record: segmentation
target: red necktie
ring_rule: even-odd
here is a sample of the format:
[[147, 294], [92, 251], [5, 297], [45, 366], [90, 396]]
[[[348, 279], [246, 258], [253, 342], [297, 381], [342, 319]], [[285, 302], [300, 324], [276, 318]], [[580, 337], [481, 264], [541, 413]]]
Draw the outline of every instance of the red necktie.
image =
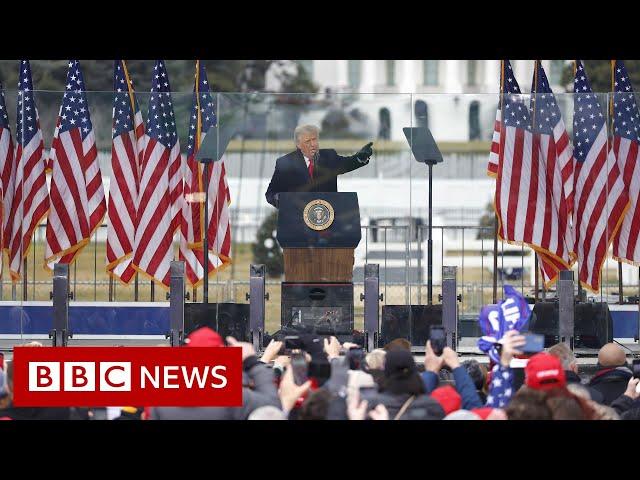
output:
[[314, 165], [312, 160], [309, 161], [308, 169], [309, 175], [312, 180], [313, 178]]

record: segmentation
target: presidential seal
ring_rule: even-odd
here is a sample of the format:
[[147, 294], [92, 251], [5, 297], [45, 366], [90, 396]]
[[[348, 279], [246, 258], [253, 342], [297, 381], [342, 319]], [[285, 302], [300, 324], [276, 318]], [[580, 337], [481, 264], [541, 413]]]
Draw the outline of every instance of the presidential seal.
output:
[[330, 227], [334, 220], [334, 210], [331, 204], [324, 200], [317, 199], [309, 202], [306, 206], [303, 213], [304, 220], [307, 226], [312, 229], [318, 231], [324, 230]]

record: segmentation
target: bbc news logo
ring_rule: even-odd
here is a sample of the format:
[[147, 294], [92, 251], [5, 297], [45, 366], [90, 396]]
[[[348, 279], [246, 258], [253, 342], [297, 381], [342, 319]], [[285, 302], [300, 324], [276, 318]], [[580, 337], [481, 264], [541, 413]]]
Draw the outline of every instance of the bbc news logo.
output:
[[83, 347], [35, 348], [15, 347], [14, 352], [14, 405], [19, 406], [97, 406], [129, 405], [138, 406], [240, 406], [242, 402], [242, 367], [241, 348], [222, 347], [200, 348], [130, 347]]

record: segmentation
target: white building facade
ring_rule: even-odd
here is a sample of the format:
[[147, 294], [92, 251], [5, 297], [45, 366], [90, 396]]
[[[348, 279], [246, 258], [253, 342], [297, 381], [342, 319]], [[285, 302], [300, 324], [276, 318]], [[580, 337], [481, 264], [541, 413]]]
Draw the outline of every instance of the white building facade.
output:
[[[298, 60], [299, 64], [306, 70], [322, 94], [338, 96], [350, 94], [354, 102], [348, 106], [351, 110], [356, 109], [370, 119], [372, 134], [381, 139], [403, 140], [402, 127], [424, 125], [428, 126], [438, 141], [466, 142], [472, 140], [490, 140], [500, 89], [500, 60]], [[562, 83], [562, 73], [567, 61], [561, 60], [543, 60], [542, 64], [554, 93], [566, 92]], [[534, 68], [534, 60], [511, 60], [515, 74], [523, 92], [530, 92]], [[267, 81], [267, 88], [278, 89], [273, 73]], [[566, 111], [566, 100], [559, 98], [560, 108]]]

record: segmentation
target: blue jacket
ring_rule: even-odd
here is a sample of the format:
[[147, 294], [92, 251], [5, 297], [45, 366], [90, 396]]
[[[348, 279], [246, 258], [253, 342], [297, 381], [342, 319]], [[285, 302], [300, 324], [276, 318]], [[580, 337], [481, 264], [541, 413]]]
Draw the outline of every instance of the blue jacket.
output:
[[[455, 383], [455, 387], [462, 399], [462, 409], [470, 410], [474, 408], [482, 407], [482, 402], [477, 393], [475, 386], [468, 373], [465, 367], [461, 366], [452, 370]], [[438, 375], [430, 371], [426, 371], [421, 375], [426, 389], [429, 394], [437, 387], [439, 382]]]

